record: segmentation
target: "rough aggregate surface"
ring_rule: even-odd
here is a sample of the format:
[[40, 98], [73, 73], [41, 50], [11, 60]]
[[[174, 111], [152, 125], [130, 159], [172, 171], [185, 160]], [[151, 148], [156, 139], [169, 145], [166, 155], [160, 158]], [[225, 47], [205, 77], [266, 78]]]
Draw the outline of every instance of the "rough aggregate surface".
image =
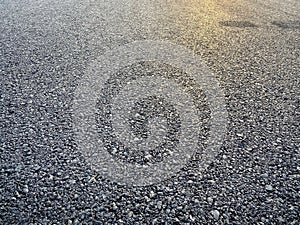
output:
[[[300, 123], [299, 99], [300, 75], [300, 54], [299, 5], [296, 0], [284, 3], [275, 0], [261, 1], [180, 1], [138, 1], [132, 0], [112, 1], [94, 0], [88, 1], [70, 0], [62, 2], [25, 0], [12, 1], [2, 0], [0, 4], [0, 122], [0, 224], [7, 224], [300, 224], [300, 153]], [[173, 177], [155, 185], [136, 187], [120, 185], [102, 177], [86, 163], [76, 143], [73, 127], [72, 108], [74, 93], [90, 62], [107, 51], [121, 45], [144, 39], [173, 41], [192, 50], [201, 57], [214, 73], [225, 93], [226, 106], [228, 113], [228, 130], [219, 154], [202, 174], [198, 170], [199, 155], [195, 154], [186, 166]], [[133, 131], [142, 138], [149, 137], [149, 117], [165, 117], [169, 127], [169, 151], [176, 145], [176, 134], [180, 128], [180, 121], [171, 103], [165, 102], [159, 107], [155, 107], [161, 99], [154, 97], [137, 102], [136, 111], [148, 118], [133, 118]], [[204, 113], [202, 120], [209, 125], [209, 110], [204, 96], [197, 89], [194, 94], [195, 105]], [[111, 154], [124, 160], [147, 163], [147, 153], [134, 158], [134, 152], [124, 159], [118, 151]], [[151, 62], [144, 67], [153, 67], [169, 76], [178, 73], [172, 68]], [[109, 101], [109, 91], [118, 90], [117, 81], [114, 77], [107, 94], [98, 98]], [[182, 75], [181, 84], [190, 87], [190, 81]], [[135, 74], [140, 65], [134, 65], [126, 70]], [[150, 162], [161, 159], [152, 151]], [[204, 143], [207, 130], [204, 126], [202, 135]], [[108, 133], [107, 142], [111, 140]]]

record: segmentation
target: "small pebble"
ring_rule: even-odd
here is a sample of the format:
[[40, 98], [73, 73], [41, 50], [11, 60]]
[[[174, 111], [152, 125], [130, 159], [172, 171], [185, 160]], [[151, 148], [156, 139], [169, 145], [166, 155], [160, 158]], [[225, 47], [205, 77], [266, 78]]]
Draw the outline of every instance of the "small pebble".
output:
[[163, 202], [159, 201], [157, 203], [157, 208], [160, 209], [162, 208], [162, 203]]
[[273, 191], [273, 187], [270, 185], [266, 185], [266, 187], [265, 187], [267, 191]]
[[212, 204], [211, 203], [213, 202], [213, 198], [209, 197], [207, 199], [208, 203]]
[[152, 191], [150, 191], [150, 196], [151, 198], [155, 196], [155, 193]]
[[75, 184], [76, 182], [76, 180], [70, 180], [70, 182], [69, 180], [70, 184]]
[[117, 210], [118, 208], [115, 202], [114, 204], [113, 202], [112, 207], [113, 205], [113, 210]]
[[26, 194], [27, 193], [29, 192], [29, 189], [27, 185], [26, 185], [23, 190]]
[[216, 221], [217, 219], [218, 221], [220, 214], [218, 210], [212, 210], [211, 213]]

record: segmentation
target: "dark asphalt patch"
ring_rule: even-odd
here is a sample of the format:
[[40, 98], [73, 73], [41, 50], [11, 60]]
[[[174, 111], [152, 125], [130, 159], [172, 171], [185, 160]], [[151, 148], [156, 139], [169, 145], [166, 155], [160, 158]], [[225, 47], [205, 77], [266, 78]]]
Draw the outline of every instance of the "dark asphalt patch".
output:
[[221, 24], [219, 25], [230, 27], [236, 27], [240, 28], [253, 27], [253, 28], [258, 26], [253, 23], [249, 21], [222, 21], [218, 23]]
[[298, 21], [290, 21], [286, 22], [282, 21], [273, 21], [272, 24], [284, 29], [300, 29], [300, 20]]

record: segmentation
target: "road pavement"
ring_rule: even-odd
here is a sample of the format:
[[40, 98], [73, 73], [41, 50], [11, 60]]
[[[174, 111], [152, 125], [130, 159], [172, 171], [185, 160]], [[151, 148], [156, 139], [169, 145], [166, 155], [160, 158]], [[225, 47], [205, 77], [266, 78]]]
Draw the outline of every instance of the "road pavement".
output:
[[299, 106], [300, 68], [300, 5], [298, 0], [281, 1], [277, 0], [203, 0], [158, 0], [154, 1], [138, 0], [92, 0], [88, 1], [68, 0], [61, 2], [46, 0], [0, 0], [0, 128], [0, 224], [299, 224], [300, 220]]

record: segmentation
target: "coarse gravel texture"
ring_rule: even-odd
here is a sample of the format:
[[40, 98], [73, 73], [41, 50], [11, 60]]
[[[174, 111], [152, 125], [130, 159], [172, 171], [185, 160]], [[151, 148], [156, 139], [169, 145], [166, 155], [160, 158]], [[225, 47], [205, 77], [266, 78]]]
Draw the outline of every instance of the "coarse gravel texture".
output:
[[[0, 90], [0, 125], [1, 129], [0, 144], [0, 224], [300, 224], [300, 160], [299, 156], [300, 118], [299, 106], [300, 68], [300, 45], [299, 14], [300, 8], [295, 0], [285, 4], [270, 0], [267, 5], [257, 0], [216, 1], [212, 0], [187, 2], [182, 0], [161, 1], [131, 0], [114, 1], [94, 0], [88, 1], [70, 0], [60, 3], [47, 0], [23, 0], [15, 1], [1, 0], [0, 5], [0, 71], [1, 75]], [[204, 173], [197, 173], [198, 158], [197, 153], [177, 175], [158, 184], [144, 187], [122, 186], [100, 176], [87, 165], [77, 146], [74, 134], [71, 108], [76, 88], [90, 62], [110, 49], [138, 40], [167, 40], [191, 49], [202, 58], [214, 73], [223, 89], [229, 118], [227, 134], [219, 153]], [[133, 129], [141, 135], [148, 135], [144, 124]], [[170, 123], [176, 131], [180, 123], [175, 114]], [[166, 109], [172, 112], [172, 105], [165, 104], [157, 113]], [[172, 73], [174, 69], [162, 66], [162, 70]], [[205, 104], [205, 98], [199, 98], [199, 105]], [[144, 157], [136, 159], [141, 163], [145, 161]], [[150, 67], [160, 65], [150, 63]], [[155, 98], [150, 101], [155, 105]]]

